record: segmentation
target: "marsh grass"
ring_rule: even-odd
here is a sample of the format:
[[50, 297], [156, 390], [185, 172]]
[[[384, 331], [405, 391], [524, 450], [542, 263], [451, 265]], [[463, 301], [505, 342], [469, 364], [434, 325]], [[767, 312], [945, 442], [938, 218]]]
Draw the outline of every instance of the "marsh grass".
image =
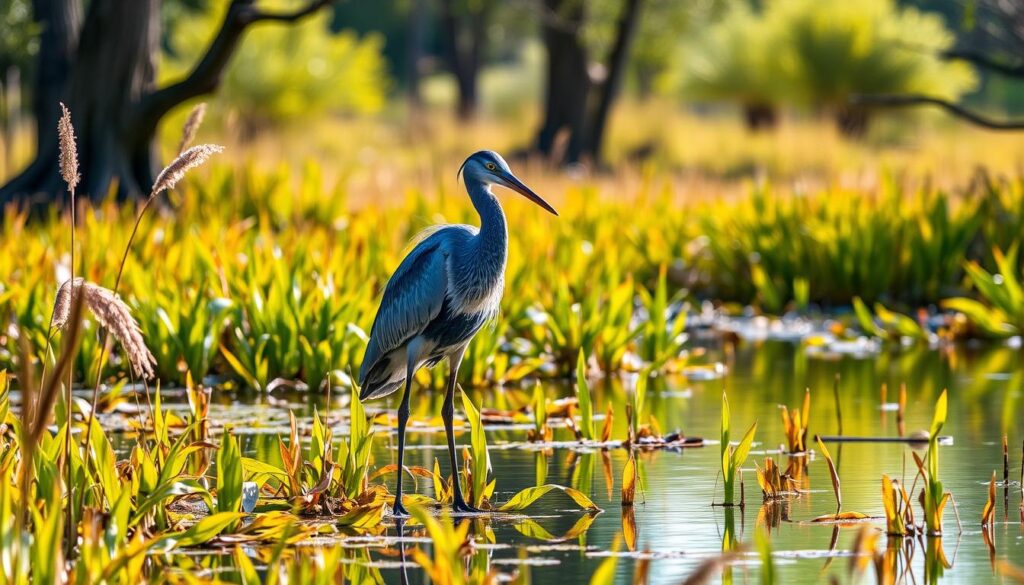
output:
[[889, 536], [906, 536], [918, 533], [918, 527], [915, 521], [912, 504], [906, 490], [898, 480], [894, 480], [883, 474], [882, 481], [882, 495], [886, 524], [886, 531]]
[[[36, 480], [0, 489], [0, 509], [19, 509], [17, 535], [30, 543], [14, 567], [34, 566], [74, 543], [61, 530], [78, 531], [76, 582], [137, 581], [143, 572], [161, 568], [160, 553], [214, 544], [227, 550], [243, 576], [257, 571], [235, 542], [259, 543], [272, 551], [259, 557], [273, 575], [337, 577], [337, 563], [354, 562], [349, 578], [375, 579], [367, 551], [284, 555], [285, 546], [312, 536], [309, 518], [327, 519], [343, 530], [380, 530], [390, 495], [380, 477], [399, 472], [372, 460], [373, 428], [345, 371], [357, 365], [378, 287], [398, 260], [399, 241], [442, 210], [429, 191], [413, 191], [362, 211], [349, 207], [345, 185], [325, 191], [315, 168], [302, 177], [256, 168], [230, 174], [217, 167], [204, 182], [179, 182], [183, 173], [216, 150], [184, 148], [193, 138], [182, 136], [181, 159], [170, 165], [140, 209], [102, 202], [81, 218], [84, 247], [73, 233], [72, 267], [92, 276], [115, 264], [131, 224], [113, 289], [93, 289], [115, 312], [101, 329], [118, 338], [111, 320], [139, 315], [142, 346], [151, 345], [159, 381], [184, 383], [190, 407], [183, 421], [164, 407], [158, 380], [147, 420], [123, 462], [93, 413], [103, 411], [96, 399], [85, 427], [60, 400], [77, 336], [72, 325], [62, 333], [59, 356], [38, 360], [48, 304], [32, 301], [53, 294], [52, 276], [38, 268], [52, 262], [52, 242], [63, 240], [67, 225], [50, 219], [33, 225], [16, 212], [4, 215], [3, 228], [21, 234], [16, 245], [0, 241], [0, 271], [37, 276], [0, 291], [0, 310], [16, 314], [20, 389], [28, 396], [29, 423], [0, 461], [4, 477], [31, 472]], [[649, 184], [620, 202], [584, 186], [567, 188], [569, 223], [541, 224], [510, 204], [509, 215], [522, 229], [509, 235], [517, 253], [510, 256], [509, 289], [531, 295], [506, 295], [502, 325], [486, 331], [472, 349], [465, 379], [475, 385], [534, 383], [532, 431], [542, 440], [551, 435], [548, 400], [536, 379], [568, 374], [576, 364], [580, 439], [605, 443], [612, 441], [613, 413], [625, 410], [629, 445], [648, 432], [659, 436], [657, 392], [646, 405], [648, 375], [678, 369], [687, 359], [686, 314], [695, 294], [759, 303], [764, 311], [809, 306], [838, 298], [839, 286], [881, 297], [906, 284], [892, 275], [925, 270], [924, 261], [967, 236], [1005, 247], [1005, 235], [979, 235], [995, 229], [989, 217], [935, 201], [936, 193], [879, 193], [836, 189], [805, 196], [766, 188], [733, 200], [682, 204]], [[211, 374], [265, 391], [300, 380], [311, 388], [349, 387], [348, 436], [335, 438], [329, 418], [314, 411], [305, 436], [295, 418], [277, 444], [283, 467], [242, 456], [233, 432], [218, 436], [210, 424]], [[556, 490], [585, 512], [565, 535], [583, 535], [597, 508], [590, 499], [596, 452], [573, 455], [573, 489], [547, 483], [547, 475], [503, 503], [490, 501], [501, 478], [490, 469], [483, 416], [464, 392], [470, 442], [462, 477], [444, 477], [435, 459], [434, 469], [411, 468], [407, 471], [434, 484], [434, 498], [416, 494], [412, 505], [430, 508], [450, 502], [451, 481], [465, 481], [474, 503], [497, 510], [518, 511]], [[736, 446], [731, 444], [728, 401], [723, 393], [721, 453], [726, 505], [735, 505], [735, 487], [749, 453], [757, 427], [754, 423]], [[608, 400], [603, 428], [598, 432], [587, 370], [597, 367], [607, 376], [639, 372], [635, 391]], [[77, 364], [78, 379], [115, 380], [140, 375], [131, 349], [119, 338], [124, 361], [103, 366], [106, 341], [78, 353], [101, 364], [87, 373]], [[622, 475], [623, 526], [630, 549], [638, 543], [628, 510], [640, 485], [642, 452], [630, 450]], [[784, 412], [789, 451], [806, 450], [809, 393], [802, 408]], [[951, 268], [944, 259], [935, 276], [908, 298], [928, 298], [961, 278], [962, 258]], [[151, 228], [141, 221], [154, 197], [178, 185], [177, 210]], [[77, 275], [67, 282], [68, 324], [81, 321], [72, 314], [88, 309], [88, 284]], [[243, 522], [238, 506], [241, 481], [259, 484], [258, 510]], [[891, 481], [895, 522], [913, 526], [913, 513], [903, 487]], [[902, 321], [876, 304], [870, 320], [891, 337]], [[213, 514], [183, 521], [175, 507], [191, 500], [204, 503]], [[878, 250], [867, 250], [854, 241], [858, 228], [873, 238], [892, 228], [902, 235], [878, 239]], [[775, 494], [792, 484], [772, 461], [769, 485]], [[468, 203], [447, 201], [444, 216], [468, 216]], [[611, 456], [601, 450], [610, 501], [613, 497]], [[1019, 184], [1002, 186], [998, 197], [1019, 203]], [[13, 418], [3, 396], [6, 376], [0, 375], [0, 418]], [[57, 434], [35, 419], [56, 410]], [[842, 514], [837, 472], [822, 445], [837, 492], [837, 514]], [[478, 575], [488, 567], [477, 550], [468, 561]], [[81, 511], [80, 518], [60, 523], [60, 506]], [[61, 494], [58, 467], [64, 462], [72, 472]], [[522, 533], [546, 537], [539, 525], [521, 522]], [[84, 429], [84, 445], [58, 448]], [[921, 224], [933, 230], [934, 240], [911, 234]], [[919, 470], [928, 489], [933, 475], [927, 471], [938, 454]], [[34, 372], [35, 360], [53, 367], [49, 377]], [[652, 214], [632, 214], [637, 205], [650, 205]], [[722, 542], [736, 546], [734, 525]], [[132, 252], [138, 268], [124, 268]], [[586, 190], [588, 205], [575, 201]], [[28, 501], [46, 502], [30, 511]]]
[[790, 411], [785, 405], [781, 405], [781, 412], [788, 453], [793, 454], [805, 452], [809, 425], [811, 400], [810, 389], [806, 388], [801, 408]]
[[[722, 400], [721, 429], [721, 472], [723, 480], [724, 499], [721, 505], [730, 507], [735, 505], [735, 488], [738, 474], [748, 455], [753, 444], [757, 426], [756, 420], [750, 427], [736, 446], [732, 445], [730, 441], [730, 410], [727, 395], [723, 391]], [[741, 497], [739, 505], [744, 503]]]
[[827, 465], [832, 486], [836, 502], [836, 513], [816, 517], [812, 522], [844, 522], [859, 521], [867, 518], [867, 515], [860, 512], [842, 510], [842, 498], [841, 483], [838, 471], [834, 462], [827, 448], [820, 438], [817, 438], [817, 442], [818, 448]]
[[797, 480], [787, 472], [782, 472], [774, 460], [770, 457], [765, 457], [763, 467], [756, 466], [756, 477], [762, 492], [764, 504], [793, 496], [799, 495], [799, 486]]
[[938, 437], [940, 432], [946, 421], [948, 410], [948, 403], [947, 392], [943, 390], [936, 402], [932, 423], [930, 428], [927, 454], [923, 460], [916, 452], [912, 454], [918, 470], [917, 477], [921, 477], [923, 484], [919, 499], [923, 510], [926, 529], [929, 535], [936, 536], [942, 534], [942, 519], [945, 506], [952, 499], [952, 494], [946, 491], [939, 477], [939, 460]]

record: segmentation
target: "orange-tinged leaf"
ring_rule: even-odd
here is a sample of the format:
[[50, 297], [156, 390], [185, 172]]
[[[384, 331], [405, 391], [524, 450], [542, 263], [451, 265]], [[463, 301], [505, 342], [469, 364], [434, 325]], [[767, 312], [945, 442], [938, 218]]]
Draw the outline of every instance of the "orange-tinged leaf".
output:
[[870, 518], [867, 515], [859, 512], [854, 512], [849, 511], [833, 514], [829, 514], [817, 517], [811, 521], [817, 523], [842, 522], [852, 522]]
[[837, 515], [841, 510], [841, 490], [839, 476], [832, 459], [826, 447], [819, 437], [816, 438], [819, 448], [822, 452], [822, 454], [826, 461], [828, 466], [836, 500], [837, 506], [836, 505]]
[[993, 471], [988, 490], [988, 498], [983, 508], [981, 525], [984, 527], [992, 526], [996, 507], [996, 473]]
[[513, 511], [525, 509], [548, 493], [554, 490], [558, 490], [563, 492], [567, 495], [584, 510], [597, 510], [598, 508], [588, 496], [579, 490], [569, 487], [561, 486], [553, 484], [547, 484], [540, 486], [527, 488], [517, 493], [507, 502], [498, 508], [501, 511]]
[[607, 405], [606, 415], [600, 438], [601, 442], [607, 442], [611, 439], [613, 418], [613, 409], [610, 400]]
[[623, 478], [621, 492], [621, 502], [625, 505], [630, 505], [634, 504], [637, 479], [637, 475], [636, 462], [631, 452], [623, 471]]
[[631, 506], [622, 506], [622, 532], [624, 540], [628, 550], [632, 552], [636, 550], [637, 536], [637, 527], [634, 508]]

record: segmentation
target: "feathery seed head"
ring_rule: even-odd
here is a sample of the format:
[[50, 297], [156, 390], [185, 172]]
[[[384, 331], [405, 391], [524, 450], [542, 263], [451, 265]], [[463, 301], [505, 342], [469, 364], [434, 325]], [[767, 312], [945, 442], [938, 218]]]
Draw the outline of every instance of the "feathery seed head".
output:
[[184, 152], [187, 147], [191, 144], [196, 135], [198, 130], [202, 123], [206, 112], [206, 103], [204, 102], [196, 105], [191, 111], [184, 125], [181, 139], [178, 150], [179, 155]]
[[83, 301], [101, 327], [105, 327], [122, 346], [136, 376], [150, 379], [155, 376], [153, 368], [156, 360], [146, 345], [139, 326], [132, 316], [130, 309], [113, 291], [77, 277], [74, 281], [68, 280], [59, 288], [53, 310], [52, 325], [55, 330], [67, 328], [74, 299], [83, 294]]
[[62, 114], [58, 122], [59, 148], [59, 166], [61, 174], [68, 187], [69, 191], [74, 191], [80, 179], [78, 168], [77, 150], [74, 131], [69, 110], [65, 105], [61, 103]]
[[188, 170], [201, 165], [212, 155], [224, 151], [222, 146], [210, 144], [204, 144], [189, 148], [181, 154], [162, 170], [155, 180], [151, 194], [151, 198], [166, 190], [171, 189], [181, 180]]

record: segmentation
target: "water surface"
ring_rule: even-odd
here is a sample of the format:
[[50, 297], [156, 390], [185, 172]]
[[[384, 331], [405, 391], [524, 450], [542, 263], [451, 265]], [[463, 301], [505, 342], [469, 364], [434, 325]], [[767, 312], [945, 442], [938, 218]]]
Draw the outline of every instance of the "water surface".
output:
[[[785, 440], [778, 405], [799, 406], [805, 387], [812, 390], [811, 436], [841, 434], [833, 386], [837, 373], [842, 435], [891, 437], [898, 435], [896, 413], [882, 407], [881, 386], [888, 384], [887, 402], [896, 402], [899, 384], [907, 385], [906, 434], [929, 427], [936, 398], [945, 387], [950, 391], [949, 421], [941, 434], [953, 437], [953, 445], [941, 447], [941, 478], [958, 500], [962, 533], [950, 506], [945, 513], [945, 536], [940, 539], [889, 540], [887, 545], [902, 548], [898, 567], [908, 582], [983, 583], [1000, 582], [979, 524], [991, 472], [1002, 474], [1001, 436], [1008, 434], [1011, 456], [1009, 496], [1005, 504], [1000, 483], [994, 556], [1024, 566], [1024, 533], [1020, 525], [1021, 390], [1024, 368], [1018, 349], [991, 346], [940, 351], [925, 348], [895, 349], [870, 357], [812, 357], [798, 344], [768, 341], [743, 344], [728, 353], [713, 345], [701, 359], [726, 363], [728, 373], [724, 378], [696, 382], [680, 376], [663, 377], [652, 383], [648, 402], [664, 430], [718, 439], [722, 390], [727, 389], [731, 401], [734, 438], [758, 420], [757, 445], [744, 470], [746, 506], [730, 509], [711, 505], [721, 498], [719, 445], [639, 453], [645, 490], [631, 511], [620, 506], [619, 491], [626, 450], [604, 451], [564, 447], [542, 450], [507, 447], [525, 440], [526, 430], [495, 425], [487, 427], [499, 503], [520, 489], [542, 482], [573, 485], [587, 492], [602, 509], [583, 534], [563, 541], [560, 536], [587, 522], [567, 498], [552, 494], [528, 510], [523, 518], [497, 517], [473, 521], [473, 532], [494, 542], [482, 545], [472, 560], [482, 570], [511, 575], [527, 560], [534, 583], [584, 583], [609, 554], [617, 554], [616, 582], [630, 583], [639, 557], [649, 557], [650, 583], [679, 583], [704, 560], [731, 549], [747, 550], [714, 581], [757, 583], [762, 566], [752, 546], [754, 531], [767, 525], [779, 583], [819, 583], [833, 575], [847, 583], [851, 548], [860, 527], [813, 524], [809, 520], [836, 510], [825, 460], [812, 455], [807, 463], [809, 493], [763, 509], [753, 467]], [[831, 443], [842, 482], [843, 509], [882, 517], [881, 475], [913, 481], [911, 446], [892, 443]], [[248, 454], [277, 463], [275, 421], [284, 421], [289, 407], [300, 417], [325, 410], [324, 398], [301, 393], [264, 395], [219, 393], [211, 416], [234, 420]], [[347, 540], [354, 561], [371, 563], [386, 582], [428, 583], [425, 573], [408, 559], [403, 569], [401, 554], [417, 546], [430, 549], [417, 530], [406, 528], [400, 537], [390, 519], [386, 528], [369, 538]], [[411, 429], [406, 464], [432, 468], [437, 458], [447, 474], [444, 433]], [[596, 409], [603, 414], [608, 397], [620, 394], [613, 436], [625, 436], [622, 380], [595, 381]], [[514, 390], [471, 390], [475, 403], [518, 406], [529, 394]], [[423, 421], [439, 412], [441, 395], [419, 390], [412, 400], [414, 417]], [[380, 432], [375, 441], [374, 468], [395, 461], [395, 435]], [[622, 543], [623, 527], [631, 514], [638, 531], [633, 552]], [[572, 392], [569, 386], [551, 381], [544, 386], [552, 399]], [[432, 486], [421, 480], [417, 491], [432, 496]], [[558, 429], [555, 439], [572, 440], [568, 429]], [[342, 408], [343, 398], [336, 396], [331, 408]], [[458, 435], [459, 445], [468, 444], [468, 434]], [[612, 483], [607, 483], [605, 466], [610, 463]], [[788, 458], [772, 453], [784, 468]], [[885, 527], [880, 517], [872, 525]]]

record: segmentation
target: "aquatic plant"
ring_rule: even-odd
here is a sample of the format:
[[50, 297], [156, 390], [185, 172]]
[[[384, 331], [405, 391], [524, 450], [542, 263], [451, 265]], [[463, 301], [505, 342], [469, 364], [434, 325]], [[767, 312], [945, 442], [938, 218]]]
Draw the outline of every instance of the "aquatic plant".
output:
[[590, 441], [596, 440], [597, 437], [594, 423], [593, 403], [589, 386], [586, 376], [586, 357], [581, 349], [577, 357], [576, 373], [576, 392], [580, 413], [580, 422], [578, 428], [578, 432], [582, 439]]
[[[674, 364], [682, 358], [683, 348], [687, 338], [685, 334], [686, 313], [677, 307], [685, 294], [685, 290], [678, 291], [675, 296], [669, 298], [667, 280], [667, 268], [663, 265], [659, 267], [657, 281], [653, 291], [649, 292], [643, 288], [639, 291], [641, 302], [645, 309], [647, 318], [643, 324], [639, 344], [639, 355], [651, 370], [659, 370]], [[677, 310], [674, 320], [669, 321], [669, 315], [672, 310]]]
[[891, 536], [905, 536], [917, 533], [917, 528], [913, 513], [913, 508], [906, 490], [898, 480], [890, 479], [888, 475], [882, 475], [882, 495], [886, 524], [886, 533]]
[[918, 469], [918, 474], [924, 483], [921, 493], [920, 500], [923, 509], [926, 528], [929, 535], [940, 535], [942, 531], [942, 517], [944, 508], [953, 495], [945, 490], [939, 476], [938, 435], [945, 423], [948, 409], [947, 393], [944, 389], [937, 400], [929, 435], [927, 454], [924, 460], [916, 453], [912, 454]]
[[621, 492], [621, 502], [623, 506], [632, 506], [635, 499], [635, 494], [638, 482], [637, 460], [631, 450], [623, 470], [623, 474]]
[[[650, 366], [679, 368], [685, 355], [685, 300], [688, 292], [748, 303], [760, 296], [751, 278], [752, 269], [775, 285], [778, 304], [816, 302], [848, 303], [851, 289], [869, 304], [883, 295], [901, 301], [939, 301], [943, 293], [960, 285], [965, 259], [989, 269], [989, 260], [966, 256], [973, 248], [955, 245], [963, 239], [1006, 247], [1010, 242], [997, 213], [1012, 214], [1024, 192], [1012, 182], [978, 196], [1000, 199], [1000, 204], [952, 207], [949, 198], [926, 189], [910, 194], [887, 182], [877, 191], [831, 190], [800, 197], [762, 187], [733, 201], [694, 204], [681, 214], [668, 197], [643, 199], [650, 212], [628, 224], [616, 219], [637, 203], [596, 198], [586, 210], [567, 207], [570, 220], [544, 232], [528, 228], [509, 234], [521, 254], [511, 257], [507, 275], [510, 289], [535, 291], [533, 295], [506, 295], [499, 324], [470, 347], [461, 381], [466, 387], [504, 383], [570, 372], [580, 350], [606, 373]], [[90, 245], [76, 250], [75, 268], [117, 266], [129, 242], [134, 266], [112, 290], [133, 310], [156, 361], [156, 373], [165, 382], [183, 383], [182, 361], [198, 380], [210, 374], [232, 377], [242, 385], [265, 389], [276, 379], [318, 387], [327, 376], [345, 386], [344, 371], [356, 367], [380, 284], [395, 266], [402, 241], [438, 210], [435, 200], [419, 191], [377, 207], [351, 208], [343, 188], [323, 189], [321, 171], [311, 165], [298, 173], [252, 168], [236, 173], [218, 165], [201, 181], [176, 183], [175, 212], [156, 222], [141, 221], [141, 209], [104, 202], [83, 204], [79, 229]], [[37, 356], [44, 353], [51, 294], [62, 284], [47, 267], [56, 260], [53, 242], [67, 242], [67, 222], [52, 217], [31, 223], [24, 214], [8, 213], [0, 219], [2, 232], [23, 234], [0, 243], [0, 274], [23, 274], [26, 278], [5, 282], [0, 297], [0, 312], [12, 316]], [[128, 359], [97, 360], [103, 346], [90, 334], [74, 370], [77, 381], [99, 374], [106, 380], [130, 376]], [[7, 335], [0, 362], [12, 370], [18, 341]], [[464, 213], [469, 204], [450, 200], [451, 215]], [[175, 271], [154, 270], [173, 261]]]
[[766, 529], [760, 529], [755, 531], [754, 540], [754, 545], [761, 563], [761, 572], [760, 583], [763, 585], [773, 585], [778, 583], [778, 579], [773, 555], [770, 536]]
[[756, 475], [758, 483], [762, 490], [763, 501], [767, 503], [799, 493], [799, 488], [796, 480], [788, 473], [781, 472], [778, 466], [771, 457], [765, 457], [763, 469], [760, 465], [756, 467]]
[[[228, 430], [222, 437], [220, 447], [217, 451], [216, 506], [216, 513], [236, 513], [241, 511], [243, 480], [241, 456], [237, 440]], [[224, 526], [226, 531], [233, 532], [237, 527], [237, 521]]]
[[721, 431], [721, 453], [724, 500], [722, 506], [734, 506], [735, 484], [739, 470], [746, 460], [752, 446], [757, 426], [756, 420], [751, 426], [737, 445], [733, 446], [730, 442], [730, 413], [727, 395], [723, 391], [722, 400]]
[[[464, 491], [467, 496], [467, 501], [476, 508], [486, 509], [489, 505], [489, 499], [493, 494], [497, 481], [493, 479], [488, 483], [488, 475], [492, 469], [483, 425], [479, 412], [473, 404], [467, 393], [463, 392], [462, 397], [463, 405], [467, 420], [470, 426], [470, 448], [465, 450], [463, 471], [465, 480]], [[460, 481], [460, 477], [453, 480]]]
[[781, 413], [788, 451], [790, 454], [806, 452], [806, 442], [808, 430], [810, 413], [810, 389], [806, 388], [802, 405], [800, 409], [794, 409], [791, 413], [785, 405], [781, 405]]
[[988, 486], [987, 497], [981, 516], [981, 526], [987, 530], [994, 530], [994, 522], [996, 507], [996, 475], [994, 471]]
[[412, 559], [422, 567], [432, 582], [441, 585], [459, 585], [470, 582], [462, 559], [472, 548], [469, 538], [470, 521], [465, 519], [455, 524], [447, 513], [443, 512], [440, 519], [436, 518], [429, 512], [418, 506], [409, 506], [410, 514], [425, 528], [433, 549], [433, 555], [429, 556], [417, 547], [410, 552]]
[[822, 441], [820, 437], [816, 438], [818, 447], [827, 464], [836, 502], [836, 513], [816, 517], [812, 522], [841, 522], [861, 520], [868, 517], [865, 514], [853, 511], [842, 511], [842, 505], [841, 484], [837, 469], [831, 455]]
[[529, 431], [528, 436], [528, 440], [542, 442], [551, 441], [553, 434], [553, 429], [547, 424], [548, 412], [548, 402], [544, 391], [539, 381], [534, 386], [532, 404], [534, 428]]
[[1024, 329], [1024, 290], [1018, 268], [1018, 246], [1015, 242], [1005, 253], [997, 247], [991, 251], [998, 272], [994, 273], [987, 272], [977, 261], [966, 262], [965, 269], [971, 282], [984, 301], [961, 297], [943, 300], [942, 307], [964, 313], [971, 322], [985, 334], [993, 337], [1002, 338], [1020, 334]]
[[859, 325], [868, 334], [885, 340], [896, 341], [906, 338], [921, 341], [928, 341], [930, 333], [911, 317], [889, 310], [879, 302], [874, 303], [874, 315], [860, 297], [854, 297], [852, 302]]
[[[359, 391], [358, 387], [353, 387], [350, 394], [349, 405], [349, 436], [339, 444], [338, 461], [342, 462], [339, 486], [339, 493], [350, 499], [356, 498], [367, 486], [367, 475], [370, 463], [370, 459], [373, 436], [373, 431], [367, 420], [364, 407], [359, 398]], [[329, 448], [329, 441], [325, 444]]]
[[[453, 481], [464, 481], [464, 493], [468, 494], [467, 499], [475, 508], [488, 509], [495, 507], [501, 511], [512, 511], [526, 508], [551, 491], [562, 491], [584, 510], [599, 510], [588, 496], [580, 490], [553, 484], [547, 484], [526, 488], [515, 494], [504, 504], [496, 506], [491, 502], [496, 486], [496, 478], [488, 479], [491, 470], [491, 466], [486, 437], [480, 412], [476, 408], [467, 394], [462, 392], [463, 404], [470, 429], [470, 447], [463, 452], [465, 463], [463, 467], [463, 478], [454, 478]], [[447, 493], [443, 479], [435, 472], [435, 493]]]

